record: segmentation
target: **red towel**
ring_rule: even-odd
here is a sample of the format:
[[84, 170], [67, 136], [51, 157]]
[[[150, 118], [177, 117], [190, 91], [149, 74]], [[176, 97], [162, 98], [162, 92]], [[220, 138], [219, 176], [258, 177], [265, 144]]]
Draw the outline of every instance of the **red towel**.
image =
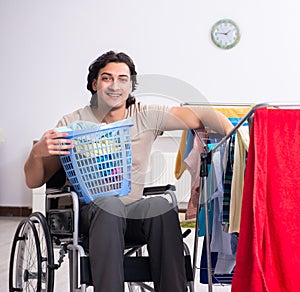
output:
[[232, 292], [248, 291], [255, 292], [265, 291], [276, 292], [285, 292], [300, 291], [300, 110], [286, 109], [265, 109], [256, 109], [251, 131], [249, 151], [245, 177], [239, 241], [237, 252], [237, 261], [232, 284]]

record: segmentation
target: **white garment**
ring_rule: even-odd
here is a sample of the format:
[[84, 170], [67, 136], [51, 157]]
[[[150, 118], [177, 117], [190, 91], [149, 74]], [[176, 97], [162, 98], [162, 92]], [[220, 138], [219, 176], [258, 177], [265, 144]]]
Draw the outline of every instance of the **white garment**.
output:
[[218, 252], [218, 257], [217, 262], [215, 268], [215, 274], [227, 274], [231, 273], [235, 265], [235, 257], [232, 253], [231, 240], [231, 234], [227, 233], [223, 231], [222, 220], [223, 197], [224, 193], [223, 182], [223, 178], [225, 167], [227, 163], [229, 143], [225, 145], [221, 146], [219, 150], [212, 155], [212, 171], [214, 179], [216, 180], [217, 188], [216, 192], [211, 196], [211, 199], [214, 203], [214, 207], [212, 229], [211, 242], [210, 247], [212, 252]]

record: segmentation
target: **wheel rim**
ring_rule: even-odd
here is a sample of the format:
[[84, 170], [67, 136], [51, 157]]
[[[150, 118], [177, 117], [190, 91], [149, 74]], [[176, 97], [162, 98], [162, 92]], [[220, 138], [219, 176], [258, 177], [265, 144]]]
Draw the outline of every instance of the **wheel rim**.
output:
[[41, 270], [42, 268], [41, 277], [41, 287], [42, 291], [52, 292], [54, 284], [54, 272], [53, 268], [54, 260], [52, 240], [46, 220], [44, 216], [40, 212], [36, 212], [30, 215], [30, 219], [34, 224], [36, 228], [38, 235], [40, 243], [41, 257]]
[[14, 239], [11, 254], [10, 266], [9, 281], [9, 287], [10, 291], [41, 291], [41, 274], [42, 270], [41, 265], [41, 255], [38, 236], [37, 231], [33, 223], [28, 219], [23, 219], [20, 223], [17, 229]]

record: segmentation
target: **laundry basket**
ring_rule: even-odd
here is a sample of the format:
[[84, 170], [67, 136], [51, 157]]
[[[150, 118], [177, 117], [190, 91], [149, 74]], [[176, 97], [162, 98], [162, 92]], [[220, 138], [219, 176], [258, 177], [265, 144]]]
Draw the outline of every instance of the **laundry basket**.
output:
[[102, 196], [123, 196], [128, 194], [131, 189], [132, 161], [132, 155], [130, 139], [130, 128], [133, 124], [131, 119], [127, 119], [118, 122], [107, 124], [97, 126], [89, 129], [72, 131], [68, 131], [70, 137], [73, 141], [74, 146], [70, 151], [70, 155], [61, 155], [60, 158], [64, 169], [69, 180], [75, 189], [79, 196], [80, 201], [87, 203], [91, 202], [95, 199]]

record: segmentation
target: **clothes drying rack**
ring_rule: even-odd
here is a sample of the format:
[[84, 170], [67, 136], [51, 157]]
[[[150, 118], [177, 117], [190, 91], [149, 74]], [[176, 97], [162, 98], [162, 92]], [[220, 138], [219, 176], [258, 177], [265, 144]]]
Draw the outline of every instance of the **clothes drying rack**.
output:
[[[283, 104], [277, 103], [262, 103], [254, 105], [243, 103], [184, 103], [180, 106], [194, 106], [214, 108], [217, 107], [223, 107], [240, 108], [245, 107], [250, 109], [239, 121], [228, 134], [220, 139], [213, 147], [209, 149], [208, 144], [195, 132], [202, 145], [204, 150], [201, 154], [200, 183], [198, 204], [197, 207], [197, 215], [200, 210], [201, 200], [203, 203], [205, 217], [206, 245], [207, 270], [208, 286], [208, 291], [212, 292], [213, 283], [212, 278], [212, 264], [211, 259], [210, 236], [210, 228], [208, 204], [208, 199], [207, 180], [209, 172], [209, 166], [212, 160], [212, 154], [216, 152], [225, 142], [230, 139], [245, 122], [248, 122], [249, 127], [251, 127], [251, 120], [256, 110], [260, 108], [270, 107], [275, 108], [287, 108], [300, 107], [300, 104], [288, 103]], [[199, 221], [197, 216], [195, 229], [193, 261], [193, 272], [194, 278], [196, 273], [198, 249], [198, 237]]]

